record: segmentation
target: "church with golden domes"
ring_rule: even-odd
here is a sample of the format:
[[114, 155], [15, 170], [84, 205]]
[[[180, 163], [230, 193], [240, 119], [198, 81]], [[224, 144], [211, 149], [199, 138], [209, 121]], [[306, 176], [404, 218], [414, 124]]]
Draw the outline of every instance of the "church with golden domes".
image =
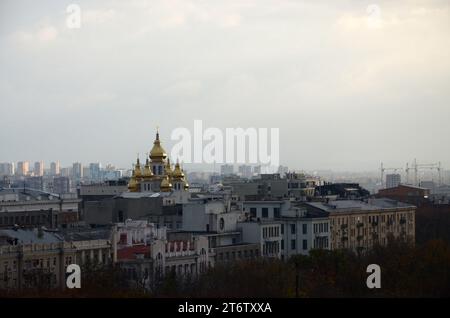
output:
[[129, 192], [188, 192], [189, 186], [183, 170], [178, 162], [172, 167], [170, 160], [161, 144], [158, 131], [157, 131], [155, 140], [149, 156], [146, 160], [145, 165], [141, 165], [139, 158], [134, 166], [131, 178], [128, 185]]

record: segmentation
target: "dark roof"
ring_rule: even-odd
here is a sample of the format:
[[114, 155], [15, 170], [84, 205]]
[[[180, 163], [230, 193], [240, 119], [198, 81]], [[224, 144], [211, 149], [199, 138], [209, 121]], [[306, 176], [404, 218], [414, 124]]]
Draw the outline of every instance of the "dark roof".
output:
[[111, 239], [111, 228], [101, 228], [99, 229], [78, 229], [72, 230], [74, 229], [67, 230], [61, 233], [61, 236], [67, 241], [78, 241], [93, 240], [97, 240], [102, 239], [107, 240]]

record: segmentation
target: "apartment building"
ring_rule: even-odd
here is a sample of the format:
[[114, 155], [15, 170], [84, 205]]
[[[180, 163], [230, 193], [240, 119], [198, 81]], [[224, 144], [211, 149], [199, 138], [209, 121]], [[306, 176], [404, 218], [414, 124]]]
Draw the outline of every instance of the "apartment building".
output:
[[330, 248], [334, 249], [347, 248], [359, 251], [363, 251], [371, 248], [376, 244], [386, 245], [390, 237], [403, 239], [413, 243], [415, 242], [415, 213], [416, 207], [412, 205], [389, 199], [368, 199], [367, 201], [347, 200], [341, 200], [325, 202], [309, 202], [304, 204], [310, 211], [317, 212], [324, 212], [328, 215], [330, 227]]

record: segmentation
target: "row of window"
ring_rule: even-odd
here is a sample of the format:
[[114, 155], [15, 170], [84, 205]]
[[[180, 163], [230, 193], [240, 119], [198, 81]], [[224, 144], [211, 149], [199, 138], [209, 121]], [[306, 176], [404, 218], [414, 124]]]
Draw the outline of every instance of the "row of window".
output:
[[264, 227], [263, 230], [263, 238], [274, 237], [278, 237], [280, 234], [280, 228], [277, 226], [271, 226], [269, 227]]
[[[269, 218], [269, 208], [265, 207], [264, 207], [262, 208], [261, 209], [261, 217], [264, 218]], [[274, 208], [273, 209], [273, 217], [276, 218], [280, 218], [281, 214], [280, 213], [280, 208], [276, 207]], [[255, 207], [251, 207], [250, 210], [250, 215], [253, 217], [257, 217], [257, 208]]]
[[279, 250], [279, 246], [278, 242], [267, 242], [263, 244], [263, 255], [271, 255], [278, 254]]
[[[328, 231], [328, 223], [318, 223], [314, 224], [314, 233], [325, 233], [323, 232], [327, 233]], [[304, 234], [306, 234], [305, 232]]]
[[251, 250], [237, 251], [237, 253], [234, 251], [230, 252], [218, 253], [217, 258], [219, 260], [224, 260], [226, 261], [231, 260], [251, 258], [258, 257], [259, 253], [257, 249], [253, 250], [252, 248]]
[[[347, 217], [349, 216], [339, 217], [336, 218], [336, 225], [347, 224], [353, 225], [362, 223], [377, 224], [380, 220], [384, 223], [391, 223], [399, 222], [402, 220], [412, 220], [412, 213], [396, 213], [392, 214], [372, 215], [357, 216]], [[335, 225], [335, 220], [331, 218], [331, 225]]]
[[49, 217], [45, 214], [41, 214], [43, 215], [35, 215], [9, 216], [0, 216], [0, 225], [4, 225], [23, 224], [34, 224], [38, 223], [38, 224], [47, 222], [48, 218]]

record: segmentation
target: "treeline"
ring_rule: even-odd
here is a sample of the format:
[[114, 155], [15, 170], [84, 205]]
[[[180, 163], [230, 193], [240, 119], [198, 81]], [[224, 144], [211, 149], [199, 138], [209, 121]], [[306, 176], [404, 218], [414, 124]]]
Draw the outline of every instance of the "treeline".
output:
[[423, 244], [430, 240], [442, 239], [450, 244], [450, 204], [445, 204], [437, 205], [431, 204], [424, 205], [417, 208], [415, 217], [416, 221], [416, 244], [419, 245]]
[[[430, 241], [419, 247], [414, 247], [398, 241], [392, 241], [387, 247], [378, 246], [364, 255], [359, 255], [347, 250], [332, 251], [320, 250], [311, 251], [309, 256], [296, 256], [285, 262], [274, 260], [263, 260], [240, 262], [229, 265], [222, 265], [214, 267], [197, 281], [184, 283], [168, 276], [165, 287], [152, 296], [164, 297], [309, 297], [450, 297], [450, 245], [442, 241]], [[381, 289], [369, 289], [365, 283], [369, 275], [366, 271], [368, 264], [378, 264], [381, 268]]]
[[[224, 298], [235, 297], [239, 298], [252, 297], [270, 298], [301, 297], [305, 298], [328, 297], [450, 297], [450, 244], [441, 240], [433, 240], [415, 247], [399, 241], [392, 241], [386, 246], [377, 246], [367, 253], [360, 255], [348, 250], [312, 250], [308, 256], [297, 255], [288, 261], [262, 259], [222, 264], [218, 264], [196, 279], [180, 279], [168, 273], [153, 292], [128, 287], [124, 275], [117, 267], [83, 269], [82, 288], [78, 290], [42, 290], [38, 292], [31, 290], [0, 292], [0, 297], [184, 297], [219, 297]], [[371, 274], [366, 271], [368, 264], [378, 264], [381, 268], [381, 289], [369, 289], [366, 284], [367, 277]]]

